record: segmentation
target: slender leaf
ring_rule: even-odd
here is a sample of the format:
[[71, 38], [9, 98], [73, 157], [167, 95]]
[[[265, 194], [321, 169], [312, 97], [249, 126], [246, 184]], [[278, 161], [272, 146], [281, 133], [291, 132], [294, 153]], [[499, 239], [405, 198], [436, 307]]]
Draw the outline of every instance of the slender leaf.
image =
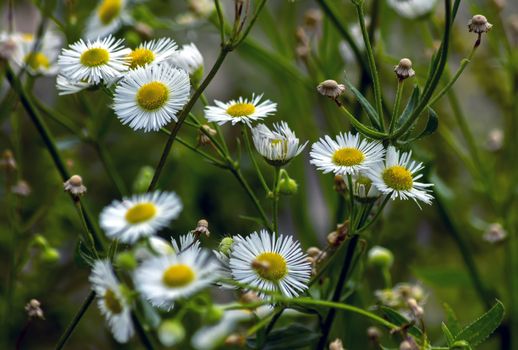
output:
[[420, 94], [420, 90], [418, 85], [415, 85], [414, 89], [410, 98], [397, 123], [398, 127], [402, 126], [410, 116], [415, 108], [418, 102]]
[[[384, 306], [380, 306], [380, 309], [383, 313], [386, 319], [395, 324], [399, 326], [406, 326], [410, 324], [410, 321], [405, 317], [395, 310], [389, 307]], [[422, 331], [418, 328], [413, 325], [408, 328], [408, 332], [412, 335], [418, 338], [422, 338]]]
[[441, 328], [442, 330], [448, 345], [451, 346], [452, 346], [454, 342], [454, 338], [451, 332], [448, 328], [446, 324], [443, 322], [442, 321]]
[[[268, 336], [264, 344], [260, 349], [267, 350], [296, 349], [307, 348], [312, 346], [320, 338], [320, 334], [310, 329], [297, 324], [272, 331]], [[250, 337], [247, 341], [249, 347], [256, 348], [256, 339]]]
[[447, 321], [446, 323], [453, 336], [454, 337], [458, 335], [461, 330], [461, 327], [456, 315], [451, 307], [446, 303], [445, 304], [444, 302], [443, 307], [447, 316]]
[[375, 109], [366, 98], [362, 95], [360, 91], [355, 88], [351, 82], [346, 79], [345, 78], [345, 82], [348, 87], [355, 96], [357, 100], [358, 100], [360, 104], [366, 112], [368, 116], [371, 123], [378, 131], [382, 129], [379, 123], [379, 118], [378, 114]]
[[472, 346], [476, 346], [480, 344], [490, 336], [501, 323], [503, 319], [505, 310], [503, 304], [498, 300], [496, 300], [496, 304], [488, 311], [472, 323], [461, 330], [459, 334], [455, 337], [455, 341], [465, 340]]

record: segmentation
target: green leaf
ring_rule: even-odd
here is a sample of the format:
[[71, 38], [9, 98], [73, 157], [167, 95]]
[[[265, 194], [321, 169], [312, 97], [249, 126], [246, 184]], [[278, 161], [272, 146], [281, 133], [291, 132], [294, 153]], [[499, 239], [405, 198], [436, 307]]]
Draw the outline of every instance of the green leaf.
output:
[[[311, 329], [295, 324], [290, 326], [272, 331], [268, 336], [265, 342], [261, 348], [263, 350], [298, 349], [312, 347], [316, 341], [320, 338], [320, 334], [315, 332]], [[247, 345], [252, 348], [256, 349], [256, 339], [250, 337], [247, 341]]]
[[408, 119], [417, 105], [419, 99], [420, 91], [419, 86], [415, 85], [414, 89], [410, 98], [398, 121], [397, 126], [399, 127], [403, 125]]
[[490, 336], [503, 320], [505, 310], [503, 304], [497, 299], [495, 304], [492, 308], [469, 325], [462, 329], [459, 334], [455, 337], [455, 341], [465, 340], [473, 347], [480, 344]]
[[[391, 322], [399, 326], [405, 326], [410, 324], [410, 321], [405, 317], [395, 310], [389, 307], [385, 306], [380, 306], [380, 309], [383, 313], [386, 319]], [[420, 338], [422, 337], [422, 331], [418, 328], [412, 325], [408, 328], [408, 332], [415, 337]]]
[[86, 267], [90, 267], [94, 265], [95, 259], [95, 254], [80, 240], [79, 240], [76, 246], [74, 257], [75, 262], [80, 266]]
[[456, 315], [451, 307], [446, 303], [445, 304], [444, 302], [443, 307], [447, 316], [447, 321], [446, 323], [453, 336], [453, 337], [457, 336], [461, 329], [461, 327]]
[[451, 332], [448, 328], [446, 324], [443, 322], [442, 321], [441, 328], [442, 330], [448, 345], [451, 346], [454, 342], [454, 338]]
[[360, 91], [355, 88], [349, 80], [345, 79], [345, 83], [354, 95], [367, 114], [371, 123], [378, 131], [382, 129], [379, 123], [379, 118], [378, 114], [374, 108], [366, 98], [362, 95]]
[[423, 131], [415, 138], [416, 140], [432, 134], [437, 130], [439, 123], [438, 117], [436, 113], [432, 108], [428, 108], [428, 112], [429, 112], [427, 123]]

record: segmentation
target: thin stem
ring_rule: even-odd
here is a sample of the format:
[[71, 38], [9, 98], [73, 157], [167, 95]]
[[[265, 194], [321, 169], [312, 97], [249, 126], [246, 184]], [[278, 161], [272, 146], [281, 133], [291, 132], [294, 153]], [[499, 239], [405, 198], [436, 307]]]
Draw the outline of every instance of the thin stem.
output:
[[[258, 164], [256, 160], [252, 149], [251, 144], [249, 133], [249, 128], [243, 124], [242, 133], [248, 153], [258, 177], [267, 195], [271, 192], [266, 182]], [[275, 191], [275, 187], [274, 186], [273, 191]]]
[[373, 89], [376, 109], [378, 114], [381, 130], [385, 130], [385, 124], [383, 116], [383, 109], [382, 102], [381, 87], [378, 73], [373, 52], [365, 22], [365, 16], [363, 8], [363, 1], [355, 3], [356, 10], [360, 24], [361, 29], [364, 42], [373, 84]]
[[72, 334], [77, 325], [91, 304], [94, 300], [96, 295], [94, 291], [91, 291], [83, 303], [71, 322], [67, 327], [67, 328], [60, 338], [55, 348], [57, 350], [62, 349]]
[[79, 216], [81, 220], [81, 224], [84, 232], [84, 239], [90, 244], [90, 248], [95, 254], [98, 259], [99, 257], [96, 247], [95, 242], [95, 241], [88, 227], [84, 218], [85, 216], [81, 203], [78, 199], [74, 203]]
[[397, 87], [394, 105], [390, 123], [389, 130], [389, 134], [392, 133], [397, 121], [401, 99], [404, 85], [404, 80], [398, 79]]
[[241, 37], [237, 42], [233, 43], [234, 48], [240, 45], [245, 38], [246, 38], [257, 19], [259, 14], [266, 3], [266, 0], [261, 0], [261, 1], [258, 5], [254, 14], [248, 25], [245, 29]]
[[274, 168], [274, 176], [272, 190], [273, 190], [272, 207], [272, 223], [274, 232], [277, 236], [279, 233], [278, 228], [279, 196], [279, 183], [280, 167], [276, 166]]
[[371, 138], [376, 139], [382, 139], [388, 136], [388, 134], [377, 131], [367, 127], [360, 122], [341, 104], [339, 106], [340, 108], [345, 114], [349, 120], [352, 125], [361, 133]]
[[224, 29], [225, 25], [224, 18], [220, 2], [220, 0], [215, 0], [215, 5], [218, 18], [219, 27], [220, 35], [220, 39], [221, 43], [224, 43], [225, 41], [225, 36]]
[[[351, 263], [353, 259], [356, 248], [359, 241], [359, 234], [354, 234], [351, 239], [348, 245], [341, 271], [332, 298], [332, 302], [335, 303], [339, 301], [341, 297], [342, 291], [349, 272]], [[326, 347], [327, 342], [336, 314], [336, 308], [332, 308], [328, 313], [326, 317], [322, 331], [322, 335], [317, 346], [317, 349], [322, 350]]]
[[366, 224], [358, 229], [358, 233], [365, 231], [367, 229], [377, 221], [381, 214], [384, 208], [389, 201], [391, 197], [390, 195], [386, 195], [382, 203], [378, 209], [378, 210], [372, 219]]

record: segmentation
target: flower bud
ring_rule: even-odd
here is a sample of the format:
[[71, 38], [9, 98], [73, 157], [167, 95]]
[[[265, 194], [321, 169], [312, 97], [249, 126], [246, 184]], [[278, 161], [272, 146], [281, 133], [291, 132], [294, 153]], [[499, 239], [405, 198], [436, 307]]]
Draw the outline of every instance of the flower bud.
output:
[[205, 320], [209, 323], [214, 323], [218, 322], [222, 318], [224, 314], [224, 310], [222, 308], [214, 306], [210, 306], [206, 311], [205, 316]]
[[326, 80], [322, 82], [317, 86], [317, 91], [324, 96], [330, 97], [331, 98], [335, 100], [341, 95], [343, 94], [345, 90], [345, 86], [343, 84], [339, 84], [334, 80]]
[[41, 258], [43, 262], [48, 263], [53, 263], [57, 262], [60, 258], [60, 254], [58, 250], [52, 247], [46, 246], [48, 247], [44, 248], [41, 254]]
[[297, 182], [293, 179], [288, 177], [289, 178], [282, 178], [280, 179], [279, 184], [279, 192], [284, 195], [292, 195], [296, 194], [298, 190], [298, 186]]
[[394, 257], [390, 250], [380, 246], [375, 246], [369, 250], [368, 255], [368, 262], [370, 265], [382, 268], [389, 268], [393, 265]]
[[406, 79], [415, 75], [415, 72], [412, 68], [412, 64], [411, 60], [407, 58], [404, 58], [400, 60], [399, 64], [394, 67], [394, 71], [396, 74], [397, 78], [401, 81]]
[[154, 170], [152, 167], [148, 166], [144, 166], [142, 167], [141, 167], [134, 181], [133, 186], [133, 192], [136, 193], [141, 193], [146, 192], [151, 182], [154, 175]]
[[372, 326], [367, 329], [367, 335], [369, 340], [374, 343], [379, 343], [379, 341], [382, 335], [381, 331], [379, 328]]
[[497, 243], [503, 241], [507, 236], [507, 231], [504, 229], [500, 223], [494, 223], [490, 225], [489, 226], [483, 236], [484, 240], [490, 243]]
[[134, 270], [137, 266], [137, 261], [135, 257], [131, 252], [126, 251], [118, 253], [115, 259], [115, 264], [119, 267], [126, 270], [130, 271]]
[[486, 33], [492, 28], [492, 24], [490, 24], [485, 16], [478, 14], [476, 15], [475, 15], [469, 20], [468, 25], [469, 32], [473, 32], [479, 34]]
[[232, 346], [243, 347], [246, 343], [246, 337], [243, 336], [238, 334], [230, 334], [225, 340], [224, 344], [227, 346]]
[[160, 341], [164, 346], [169, 347], [173, 346], [182, 342], [185, 337], [185, 330], [181, 324], [181, 323], [175, 320], [165, 320], [159, 326], [157, 334]]
[[15, 171], [17, 168], [17, 164], [13, 154], [11, 150], [5, 150], [2, 154], [1, 158], [0, 159], [0, 166], [8, 171]]
[[83, 185], [83, 181], [80, 175], [72, 175], [64, 184], [64, 189], [65, 191], [70, 193], [73, 197], [78, 198], [83, 195], [87, 192], [87, 188]]
[[31, 299], [25, 306], [25, 311], [26, 309], [29, 318], [36, 318], [45, 319], [43, 311], [41, 308], [41, 303], [36, 299]]
[[322, 251], [317, 247], [311, 247], [307, 249], [306, 253], [311, 257], [316, 257], [321, 254]]
[[231, 249], [234, 242], [234, 241], [232, 237], [224, 237], [220, 242], [218, 247], [218, 251], [225, 255], [229, 255]]
[[11, 187], [11, 191], [15, 194], [20, 196], [25, 197], [29, 196], [31, 192], [31, 188], [29, 184], [25, 181], [23, 180], [19, 180], [16, 184]]
[[191, 231], [191, 233], [198, 237], [198, 236], [203, 235], [207, 237], [211, 236], [210, 235], [210, 231], [208, 229], [208, 225], [209, 227], [208, 221], [204, 219], [200, 219], [197, 223], [197, 225], [195, 229]]
[[337, 338], [332, 342], [331, 342], [329, 346], [329, 350], [344, 350], [343, 344], [341, 340], [342, 339]]

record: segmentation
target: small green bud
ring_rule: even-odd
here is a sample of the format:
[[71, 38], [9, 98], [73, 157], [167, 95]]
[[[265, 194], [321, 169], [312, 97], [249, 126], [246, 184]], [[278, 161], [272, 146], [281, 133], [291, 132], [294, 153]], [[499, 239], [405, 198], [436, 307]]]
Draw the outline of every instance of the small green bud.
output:
[[39, 234], [38, 234], [34, 236], [33, 241], [34, 245], [36, 246], [44, 249], [45, 248], [48, 246], [48, 242], [46, 238], [43, 236]]
[[289, 178], [282, 178], [279, 182], [279, 192], [284, 195], [292, 195], [296, 194], [298, 190], [298, 186], [297, 182], [293, 179]]
[[456, 341], [451, 347], [450, 349], [453, 350], [470, 350], [472, 349], [470, 345], [467, 341], [463, 340], [459, 340], [461, 341]]
[[203, 77], [204, 69], [203, 65], [202, 65], [194, 71], [191, 75], [191, 79], [194, 85], [197, 86], [202, 81]]
[[379, 246], [375, 246], [369, 250], [368, 255], [368, 264], [382, 268], [389, 268], [392, 266], [394, 259], [393, 255], [391, 251], [383, 247]]
[[218, 248], [219, 252], [220, 252], [225, 255], [229, 255], [230, 251], [231, 248], [234, 242], [233, 238], [231, 237], [224, 237], [220, 242]]
[[60, 258], [60, 254], [58, 250], [54, 248], [50, 247], [47, 247], [42, 251], [41, 256], [42, 261], [46, 262], [47, 263], [52, 263], [57, 262]]
[[115, 261], [117, 266], [118, 266], [123, 269], [130, 270], [134, 270], [137, 266], [137, 262], [134, 256], [131, 252], [124, 252], [117, 254]]
[[148, 166], [143, 166], [139, 171], [135, 180], [133, 184], [133, 192], [137, 193], [141, 193], [146, 192], [151, 182], [154, 175], [154, 170], [152, 167]]
[[224, 310], [222, 308], [213, 306], [211, 307], [209, 307], [206, 312], [206, 319], [208, 323], [214, 323], [218, 322], [222, 318], [224, 314]]
[[158, 329], [158, 337], [160, 341], [164, 346], [168, 347], [173, 346], [182, 342], [185, 337], [185, 330], [181, 324], [181, 323], [176, 320], [166, 320], [161, 323]]

